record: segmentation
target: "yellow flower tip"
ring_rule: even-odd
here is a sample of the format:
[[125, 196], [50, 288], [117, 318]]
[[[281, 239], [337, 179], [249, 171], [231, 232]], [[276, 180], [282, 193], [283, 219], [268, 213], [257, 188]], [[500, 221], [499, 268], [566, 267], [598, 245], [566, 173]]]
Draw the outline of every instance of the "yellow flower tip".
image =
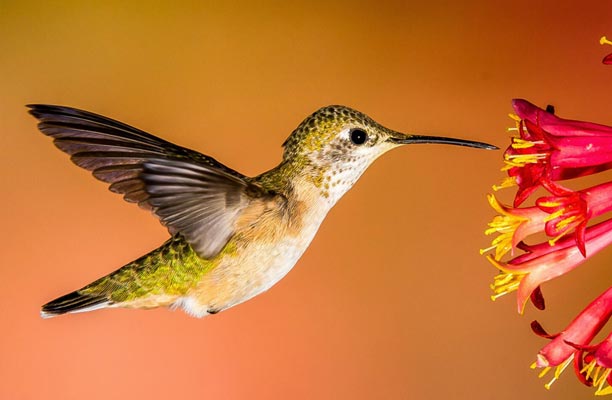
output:
[[600, 44], [603, 45], [605, 44], [612, 45], [612, 41], [609, 40], [605, 37], [607, 36], [602, 36], [599, 41]]

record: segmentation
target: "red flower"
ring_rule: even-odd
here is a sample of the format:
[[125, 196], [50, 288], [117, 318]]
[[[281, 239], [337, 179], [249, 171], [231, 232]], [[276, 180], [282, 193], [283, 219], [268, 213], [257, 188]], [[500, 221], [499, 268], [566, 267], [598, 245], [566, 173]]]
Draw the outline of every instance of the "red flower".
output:
[[612, 340], [609, 336], [600, 343], [594, 346], [589, 346], [590, 342], [606, 323], [612, 315], [612, 288], [610, 288], [587, 306], [570, 324], [567, 328], [558, 334], [548, 335], [537, 321], [532, 321], [532, 328], [536, 334], [553, 340], [539, 351], [532, 368], [543, 368], [540, 377], [544, 376], [554, 367], [554, 378], [546, 385], [547, 389], [556, 380], [569, 364], [573, 362], [575, 373], [582, 382], [588, 386], [597, 386], [597, 394], [612, 394], [611, 386], [603, 386], [612, 384], [612, 377], [610, 373], [612, 362], [610, 358], [612, 347]]
[[[496, 276], [492, 288], [495, 294], [495, 298], [517, 289], [517, 304], [518, 312], [522, 313], [527, 301], [535, 290], [542, 284], [557, 277], [565, 274], [583, 263], [586, 259], [576, 244], [573, 237], [566, 237], [551, 245], [547, 242], [534, 245], [519, 244], [517, 248], [526, 252], [506, 262], [501, 262], [490, 256], [486, 258], [501, 271], [500, 275]], [[590, 257], [612, 243], [612, 219], [611, 219], [591, 227], [585, 228], [586, 248]]]
[[564, 189], [554, 182], [587, 175], [612, 168], [612, 127], [586, 122], [561, 119], [551, 113], [539, 108], [525, 100], [515, 99], [513, 104], [516, 114], [518, 137], [513, 137], [511, 144], [504, 154], [505, 168], [510, 178], [498, 187], [508, 187], [514, 183], [518, 185], [518, 190], [513, 204], [519, 207], [538, 187], [543, 186], [552, 193], [562, 193]]
[[[511, 116], [516, 122], [516, 133], [504, 154], [505, 168], [509, 177], [494, 190], [518, 185], [512, 207], [503, 205], [493, 196], [489, 195], [489, 203], [498, 213], [484, 233], [488, 235], [497, 234], [489, 248], [481, 250], [481, 254], [489, 253], [486, 258], [500, 271], [491, 286], [494, 299], [516, 290], [518, 312], [522, 313], [529, 298], [538, 309], [544, 309], [544, 301], [540, 289], [541, 285], [576, 268], [589, 258], [612, 243], [612, 218], [602, 219], [612, 208], [612, 181], [580, 190], [572, 190], [561, 185], [560, 181], [589, 175], [612, 168], [612, 127], [586, 122], [563, 119], [524, 100], [514, 100], [513, 105], [516, 115]], [[535, 320], [531, 325], [535, 332], [551, 340], [538, 354], [532, 368], [543, 368], [540, 378], [554, 367], [554, 378], [546, 385], [547, 389], [571, 363], [581, 383], [597, 387], [596, 394], [612, 394], [612, 334], [598, 344], [590, 345], [593, 338], [603, 327], [612, 315], [612, 287], [592, 302], [563, 332], [549, 336]], [[519, 207], [540, 187], [550, 193], [536, 198], [532, 207]], [[536, 234], [545, 235], [547, 239], [535, 244], [526, 243]], [[599, 223], [591, 224], [592, 218], [600, 217]], [[612, 63], [612, 54], [606, 58]], [[508, 253], [512, 258], [503, 260]]]

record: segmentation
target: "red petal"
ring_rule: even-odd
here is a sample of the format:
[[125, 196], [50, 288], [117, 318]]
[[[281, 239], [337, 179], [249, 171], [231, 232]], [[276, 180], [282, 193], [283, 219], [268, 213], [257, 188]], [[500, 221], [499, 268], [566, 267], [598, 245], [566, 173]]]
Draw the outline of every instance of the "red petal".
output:
[[585, 220], [585, 222], [580, 224], [576, 229], [575, 235], [576, 243], [577, 246], [581, 253], [585, 259], [587, 257], [586, 253], [585, 234], [587, 225]]
[[612, 54], [608, 54], [607, 57], [606, 55], [602, 61], [602, 63], [608, 65], [612, 65]]
[[534, 333], [539, 336], [548, 339], [553, 339], [560, 335], [559, 334], [559, 333], [552, 335], [548, 334], [545, 330], [537, 320], [535, 320], [531, 322], [531, 328]]
[[580, 382], [587, 386], [592, 386], [592, 380], [591, 378], [587, 379], [585, 375], [581, 373], [582, 370], [584, 366], [583, 361], [583, 353], [584, 352], [580, 351], [575, 354], [574, 359], [574, 363], [573, 361], [575, 374], [576, 375]]
[[544, 310], [545, 308], [545, 301], [540, 286], [539, 286], [531, 293], [530, 298], [535, 307], [540, 310]]

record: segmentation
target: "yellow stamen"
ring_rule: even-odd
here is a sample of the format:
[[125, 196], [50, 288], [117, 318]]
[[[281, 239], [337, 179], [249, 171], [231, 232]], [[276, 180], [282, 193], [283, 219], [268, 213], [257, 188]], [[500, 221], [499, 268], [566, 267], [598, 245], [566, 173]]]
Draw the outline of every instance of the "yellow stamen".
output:
[[494, 217], [492, 221], [488, 224], [489, 228], [485, 230], [485, 235], [499, 234], [492, 242], [492, 246], [486, 249], [481, 250], [481, 254], [495, 249], [495, 260], [499, 261], [502, 257], [512, 249], [513, 239], [515, 233], [521, 224], [529, 221], [529, 219], [511, 213], [499, 203], [494, 195], [489, 194], [487, 198], [490, 205], [494, 210], [500, 214]]
[[508, 177], [504, 179], [500, 185], [493, 185], [492, 188], [495, 191], [505, 188], [516, 186], [516, 181], [515, 177]]
[[[525, 275], [520, 273], [511, 273], [503, 272], [494, 277], [494, 282], [490, 286], [494, 294], [490, 296], [492, 301], [494, 301], [500, 297], [517, 290], [519, 286], [521, 281]], [[489, 256], [488, 258], [491, 262], [492, 261]]]
[[[559, 231], [563, 231], [553, 238], [548, 240], [549, 246], [555, 246], [556, 242], [565, 236], [570, 230], [566, 228], [577, 221], [579, 217], [574, 215], [563, 219], [555, 224], [555, 228]], [[560, 216], [564, 213], [565, 210], [559, 210], [554, 213], [550, 214], [545, 220], [547, 222]]]
[[507, 293], [506, 291], [506, 293], [502, 293], [493, 295], [490, 296], [491, 301], [495, 302], [497, 299], [509, 293]]
[[594, 386], [597, 386], [597, 391], [596, 389], [595, 395], [605, 395], [612, 394], [612, 387], [608, 386], [604, 388], [605, 383], [606, 384], [608, 376], [609, 376], [612, 371], [608, 368], [606, 368], [600, 379], [600, 382], [596, 383], [594, 383]]
[[556, 228], [560, 230], [561, 229], [565, 228], [574, 222], [578, 219], [578, 216], [574, 215], [563, 219], [556, 224]]
[[560, 210], [558, 210], [553, 213], [549, 214], [544, 220], [546, 222], [548, 222], [554, 219], [559, 217], [563, 214], [564, 210], [562, 209]]
[[541, 201], [543, 202], [539, 202], [538, 204], [543, 207], [557, 207], [561, 205], [561, 203], [557, 201]]
[[602, 369], [602, 366], [598, 365], [597, 365], [595, 369], [595, 371], [593, 375], [593, 383], [596, 387], [598, 385], [600, 380], [600, 376], [599, 375]]
[[583, 366], [583, 367], [580, 371], [581, 374], [585, 374], [585, 378], [588, 379], [589, 379], [592, 372], [596, 364], [596, 360], [592, 360], [591, 362]]
[[521, 149], [530, 148], [536, 145], [541, 145], [545, 143], [542, 141], [535, 141], [525, 140], [520, 138], [514, 137], [512, 141], [511, 147], [515, 149]]
[[522, 167], [528, 164], [537, 164], [541, 160], [545, 159], [547, 155], [543, 153], [534, 153], [532, 154], [508, 154], [504, 155], [505, 161], [511, 163], [515, 166]]
[[525, 140], [518, 138], [514, 138], [511, 147], [515, 149], [522, 149], [529, 148], [535, 146], [536, 143], [535, 143], [531, 141]]
[[608, 386], [604, 387], [607, 383], [607, 379], [612, 371], [609, 369], [597, 364], [597, 360], [592, 360], [591, 362], [583, 366], [584, 367], [580, 370], [580, 374], [583, 374], [587, 380], [592, 378], [593, 386], [597, 388], [595, 395], [605, 395], [612, 394], [612, 387]]
[[553, 367], [548, 366], [544, 368], [543, 368], [541, 372], [540, 372], [538, 376], [539, 378], [543, 378], [550, 370]]
[[509, 117], [513, 120], [520, 123], [521, 119], [518, 115], [511, 113], [509, 113], [508, 116]]
[[[561, 375], [564, 371], [574, 359], [574, 353], [563, 362], [554, 368], [554, 376], [549, 382], [544, 385], [546, 389], [550, 389], [553, 383], [559, 379]], [[545, 366], [537, 377], [542, 378], [554, 367], [549, 366]], [[531, 369], [537, 369], [537, 363], [535, 362], [531, 365]]]
[[496, 284], [503, 285], [509, 283], [512, 279], [514, 275], [514, 274], [507, 273], [503, 273], [498, 275], [494, 278], [496, 282]]
[[484, 254], [489, 252], [491, 251], [497, 247], [496, 245], [493, 245], [487, 248], [484, 248], [479, 250], [480, 255], [484, 255]]
[[599, 41], [600, 44], [603, 45], [605, 44], [612, 45], [612, 41], [609, 40], [605, 37], [607, 36], [602, 36]]
[[565, 236], [566, 232], [564, 232], [560, 234], [553, 238], [548, 240], [548, 243], [550, 247], [555, 246], [555, 245], [559, 239], [560, 241], [560, 239]]
[[548, 383], [544, 385], [546, 389], [550, 389], [551, 386], [554, 382], [560, 378], [560, 376], [567, 367], [573, 360], [574, 356], [574, 354], [571, 355], [571, 356], [567, 358], [564, 362], [555, 368], [555, 370], [554, 377]]

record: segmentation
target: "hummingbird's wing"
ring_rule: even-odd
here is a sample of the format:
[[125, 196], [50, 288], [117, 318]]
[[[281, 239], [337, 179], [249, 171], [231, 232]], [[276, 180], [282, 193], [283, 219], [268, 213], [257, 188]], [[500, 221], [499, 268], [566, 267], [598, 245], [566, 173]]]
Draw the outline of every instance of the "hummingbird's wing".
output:
[[141, 207], [152, 210], [172, 234], [181, 233], [202, 258], [211, 258], [220, 252], [234, 232], [236, 225], [244, 223], [239, 217], [248, 209], [248, 220], [253, 219], [253, 209], [263, 212], [278, 200], [278, 195], [250, 182], [248, 178], [213, 159], [198, 152], [178, 146], [133, 127], [97, 114], [68, 107], [48, 105], [28, 105], [31, 114], [39, 120], [38, 128], [45, 134], [53, 138], [55, 146], [72, 156], [71, 160], [79, 166], [92, 171], [95, 177], [110, 184], [110, 191], [122, 194], [126, 201], [138, 203]]

